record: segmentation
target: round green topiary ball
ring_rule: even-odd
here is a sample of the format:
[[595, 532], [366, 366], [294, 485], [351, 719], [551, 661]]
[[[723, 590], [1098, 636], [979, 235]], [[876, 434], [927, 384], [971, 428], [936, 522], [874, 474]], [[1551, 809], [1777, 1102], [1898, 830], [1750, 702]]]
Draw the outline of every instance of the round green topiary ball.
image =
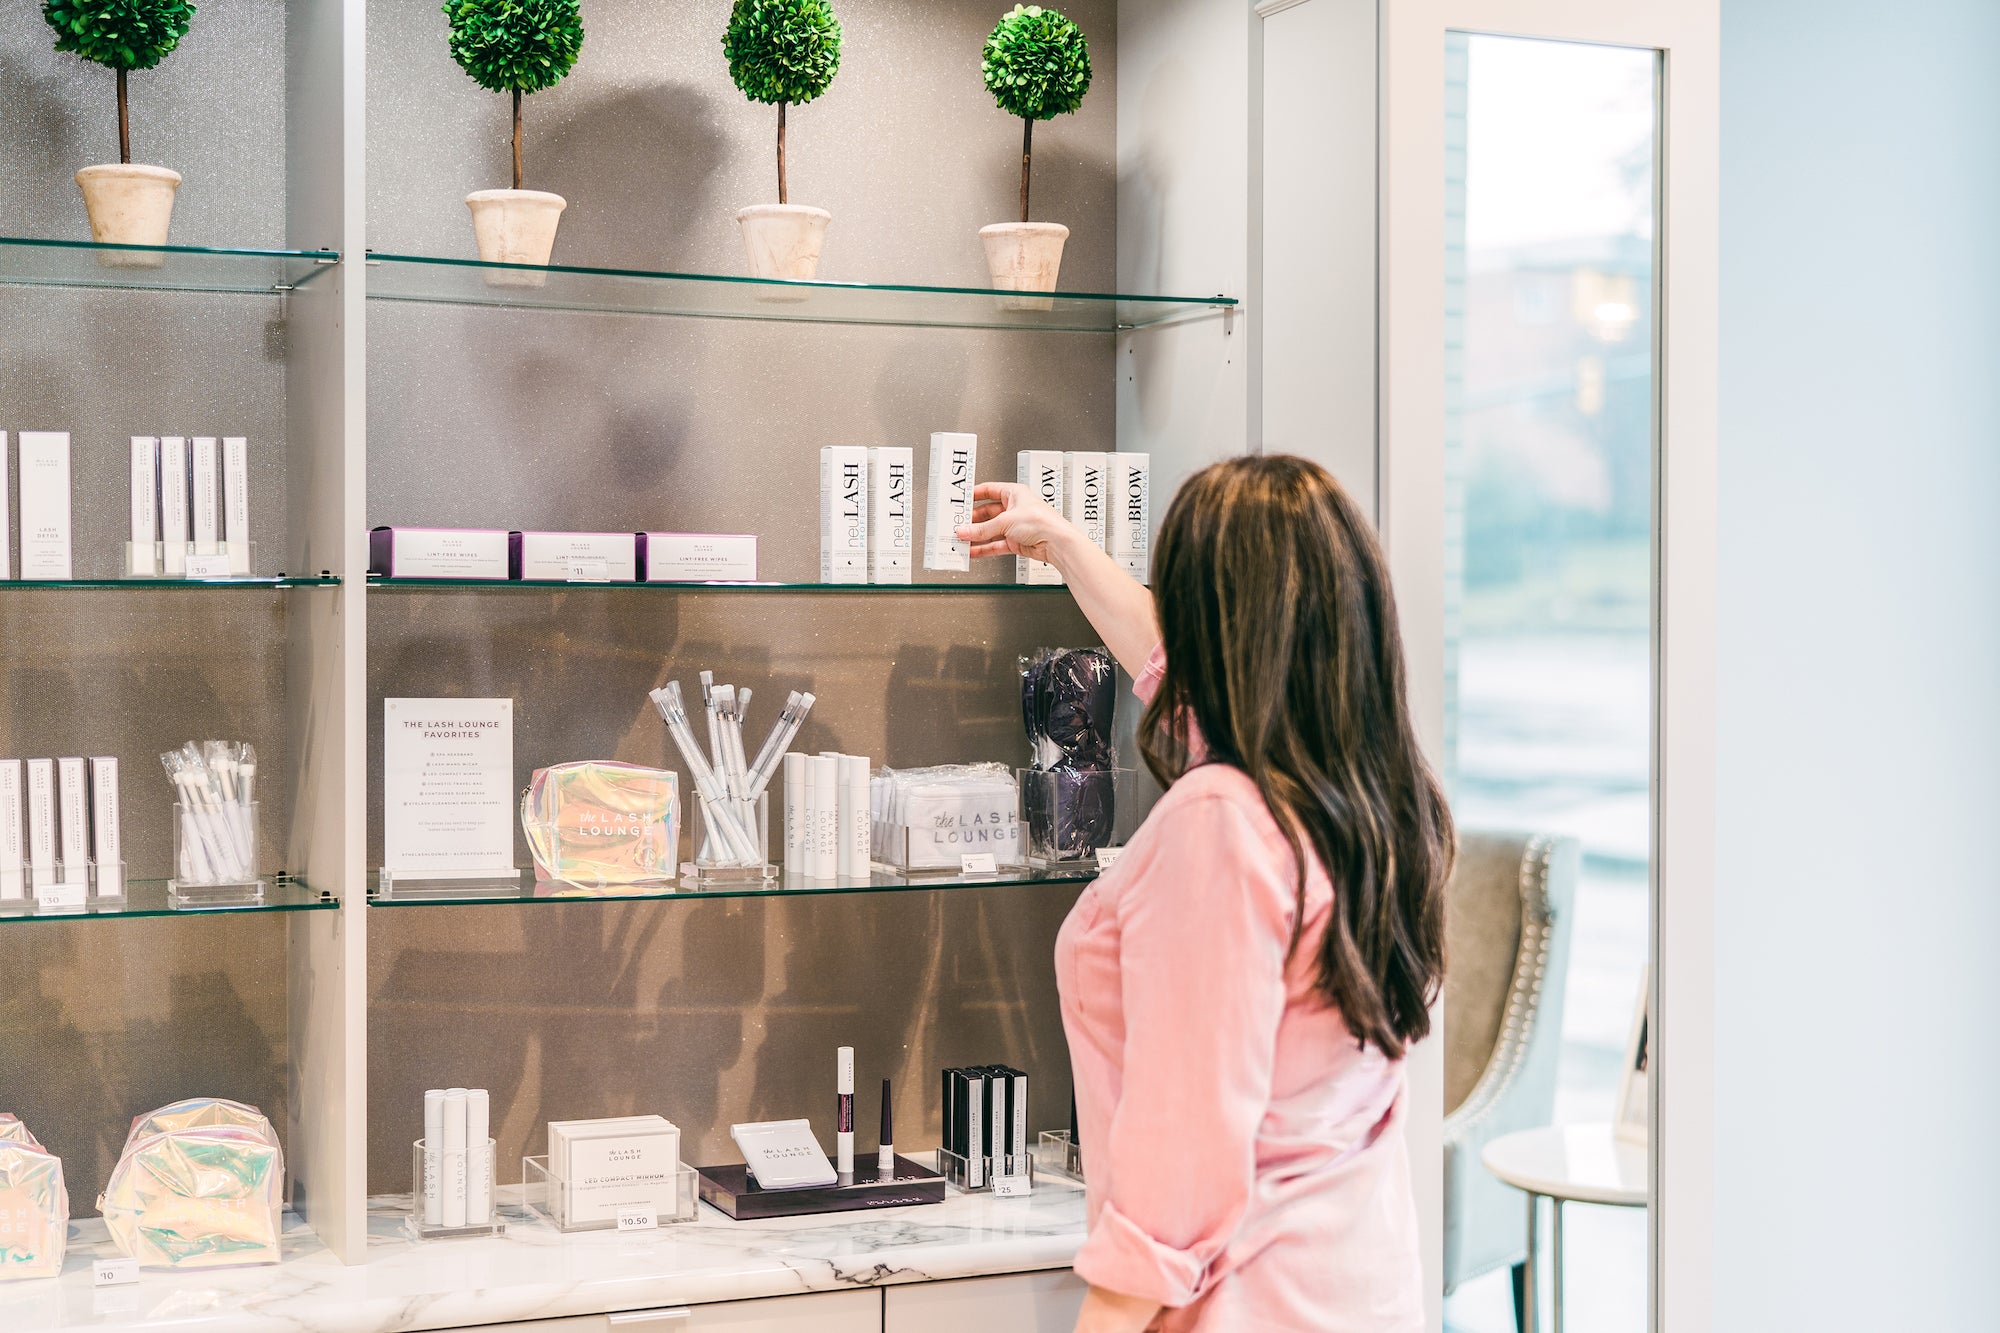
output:
[[534, 93], [554, 86], [569, 73], [579, 55], [584, 37], [578, 0], [448, 0], [442, 8], [450, 24], [450, 51], [456, 61], [480, 86], [496, 92]]
[[1030, 5], [1019, 5], [1001, 18], [983, 47], [983, 81], [1001, 109], [1012, 116], [1041, 121], [1077, 111], [1090, 86], [1092, 70], [1087, 41], [1080, 27], [1056, 10]]
[[196, 8], [185, 0], [44, 0], [43, 17], [58, 34], [55, 47], [116, 70], [143, 70], [155, 67], [174, 50], [189, 27]]
[[807, 103], [824, 93], [838, 72], [843, 31], [827, 0], [735, 0], [722, 41], [732, 81], [747, 98], [758, 103]]

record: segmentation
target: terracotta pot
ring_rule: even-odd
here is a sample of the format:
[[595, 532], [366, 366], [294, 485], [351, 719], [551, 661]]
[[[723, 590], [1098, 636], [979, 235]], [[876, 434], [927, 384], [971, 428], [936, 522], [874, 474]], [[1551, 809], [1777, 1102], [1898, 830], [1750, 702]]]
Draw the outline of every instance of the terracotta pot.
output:
[[[989, 225], [980, 230], [994, 289], [1013, 291], [1055, 292], [1062, 256], [1069, 229], [1061, 224], [1028, 222]], [[1053, 300], [1002, 300], [1004, 309], [1051, 309]]]
[[[104, 245], [166, 246], [173, 207], [181, 176], [168, 168], [137, 164], [103, 164], [85, 167], [74, 174], [89, 216], [93, 240]], [[159, 267], [165, 258], [157, 254], [127, 254], [100, 251], [99, 262], [108, 267]]]
[[824, 209], [804, 205], [768, 204], [747, 207], [737, 213], [751, 277], [761, 279], [810, 280], [815, 278], [825, 234], [832, 216]]
[[[567, 204], [563, 196], [541, 191], [499, 189], [473, 192], [465, 198], [472, 217], [480, 257], [483, 262], [548, 266], [560, 216]], [[544, 286], [547, 274], [534, 272], [488, 271], [483, 276], [488, 286]]]

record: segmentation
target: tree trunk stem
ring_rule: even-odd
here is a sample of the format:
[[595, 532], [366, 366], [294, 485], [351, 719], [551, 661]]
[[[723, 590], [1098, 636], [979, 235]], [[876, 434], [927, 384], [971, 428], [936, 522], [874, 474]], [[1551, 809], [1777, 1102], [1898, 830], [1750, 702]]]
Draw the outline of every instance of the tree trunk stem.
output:
[[513, 162], [513, 188], [519, 190], [523, 188], [522, 117], [522, 92], [516, 88], [513, 92], [513, 138], [512, 142]]
[[778, 105], [777, 158], [779, 204], [788, 204], [786, 148], [786, 120], [787, 104], [781, 100]]
[[116, 88], [120, 158], [121, 165], [131, 163], [130, 145], [127, 71], [121, 68], [116, 71]]
[[1031, 155], [1032, 151], [1032, 136], [1033, 118], [1024, 117], [1024, 125], [1020, 198], [1022, 224], [1029, 221]]

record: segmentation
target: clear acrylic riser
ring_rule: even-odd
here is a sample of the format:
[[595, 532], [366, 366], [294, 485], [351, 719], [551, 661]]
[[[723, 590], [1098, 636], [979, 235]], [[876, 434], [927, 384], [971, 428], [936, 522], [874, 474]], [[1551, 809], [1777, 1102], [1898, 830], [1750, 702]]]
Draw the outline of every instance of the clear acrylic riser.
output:
[[952, 848], [955, 859], [946, 860], [934, 843], [925, 839], [930, 831], [879, 821], [872, 826], [872, 840], [875, 862], [888, 872], [912, 878], [961, 876], [967, 874], [965, 856], [993, 855], [993, 871], [1026, 871], [1029, 867], [1024, 855], [1025, 840], [1017, 838]]
[[124, 545], [122, 577], [135, 580], [160, 579], [180, 580], [214, 578], [223, 579], [252, 577], [256, 568], [257, 543], [251, 541], [200, 543], [192, 542], [168, 544], [161, 542], [142, 544], [127, 541]]
[[[414, 1239], [427, 1240], [504, 1235], [507, 1226], [499, 1218], [496, 1199], [495, 1142], [490, 1138], [464, 1154], [462, 1167], [450, 1160], [451, 1154], [430, 1151], [424, 1138], [412, 1143], [413, 1194], [411, 1215], [406, 1221], [406, 1229]], [[445, 1196], [456, 1182], [465, 1188], [466, 1201], [449, 1208]], [[484, 1201], [483, 1221], [470, 1221], [469, 1212], [482, 1197]]]
[[6, 878], [0, 881], [0, 899], [32, 903], [35, 914], [46, 915], [88, 912], [94, 903], [120, 903], [126, 898], [126, 866], [122, 861], [101, 866], [92, 860], [71, 866], [60, 861], [43, 867], [29, 865], [16, 872], [6, 872]]
[[1033, 1153], [997, 1155], [972, 1158], [962, 1157], [940, 1147], [937, 1153], [938, 1170], [952, 1187], [967, 1193], [991, 1193], [998, 1197], [1024, 1196], [1032, 1192], [1036, 1166]]
[[[613, 1216], [602, 1216], [603, 1208], [592, 1209], [590, 1220], [572, 1219], [574, 1208], [568, 1184], [551, 1172], [546, 1155], [522, 1158], [522, 1203], [528, 1212], [556, 1230], [566, 1233], [621, 1229], [646, 1229], [642, 1219], [650, 1212], [654, 1227], [695, 1220], [698, 1210], [698, 1173], [692, 1168], [677, 1162], [678, 1170], [654, 1189], [641, 1191], [633, 1199], [620, 1201]], [[620, 1214], [636, 1223], [636, 1227], [621, 1228]]]
[[1036, 1154], [1038, 1171], [1041, 1175], [1070, 1179], [1080, 1184], [1085, 1181], [1081, 1148], [1072, 1138], [1068, 1130], [1060, 1131], [1044, 1131], [1040, 1134]]
[[[726, 836], [708, 802], [699, 798], [694, 801], [693, 844], [696, 850], [694, 859], [681, 866], [684, 882], [701, 885], [760, 883], [778, 878], [778, 867], [771, 862], [769, 848], [769, 796], [765, 792], [752, 803], [737, 801], [727, 802], [726, 817], [732, 822]], [[755, 856], [745, 854], [754, 846]]]
[[173, 806], [173, 876], [168, 883], [170, 899], [175, 908], [259, 906], [264, 900], [267, 885], [257, 870], [259, 845], [259, 802], [247, 803], [196, 808], [179, 802]]
[[1017, 768], [1023, 853], [1028, 863], [1038, 869], [1096, 865], [1099, 850], [1121, 848], [1137, 828], [1141, 806], [1138, 771], [1128, 768], [1086, 770]]

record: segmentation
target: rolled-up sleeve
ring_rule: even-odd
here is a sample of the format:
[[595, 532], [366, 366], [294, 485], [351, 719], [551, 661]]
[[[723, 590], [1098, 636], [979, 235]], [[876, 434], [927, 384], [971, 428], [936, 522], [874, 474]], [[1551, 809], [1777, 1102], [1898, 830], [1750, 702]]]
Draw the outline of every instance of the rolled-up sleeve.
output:
[[1106, 1181], [1094, 1226], [1074, 1260], [1077, 1273], [1094, 1285], [1179, 1308], [1201, 1298], [1250, 1201], [1255, 1175], [1257, 1133], [1268, 1108], [1278, 1030], [1286, 1004], [1285, 966], [1296, 893], [1288, 851], [1269, 845], [1237, 795], [1203, 794], [1167, 814], [1144, 865], [1118, 896], [1119, 963], [1125, 1022], [1123, 1077], [1106, 1144], [1092, 1155], [1092, 1179]]

